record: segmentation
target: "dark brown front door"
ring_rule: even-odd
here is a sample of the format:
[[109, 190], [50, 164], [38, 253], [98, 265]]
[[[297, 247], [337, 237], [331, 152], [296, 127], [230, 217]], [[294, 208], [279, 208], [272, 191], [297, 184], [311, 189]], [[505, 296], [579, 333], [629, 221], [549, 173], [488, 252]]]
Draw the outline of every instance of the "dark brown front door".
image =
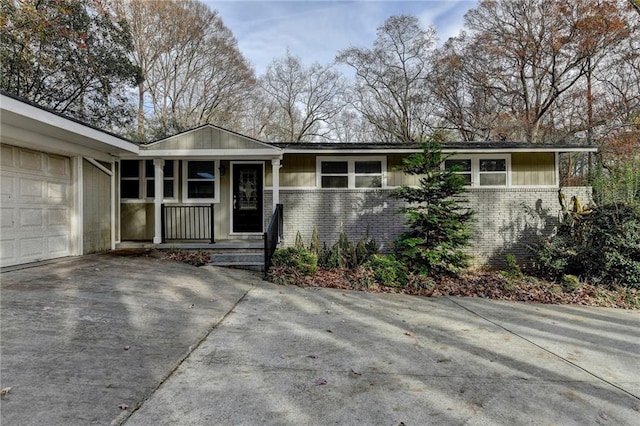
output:
[[263, 164], [233, 164], [233, 232], [263, 232]]

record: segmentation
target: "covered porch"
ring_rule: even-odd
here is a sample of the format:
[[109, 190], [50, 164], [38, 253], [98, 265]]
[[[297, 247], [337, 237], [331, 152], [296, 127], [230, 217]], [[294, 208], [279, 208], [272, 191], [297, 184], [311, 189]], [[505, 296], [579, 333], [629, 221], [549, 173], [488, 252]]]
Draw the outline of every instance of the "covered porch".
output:
[[265, 233], [279, 205], [279, 173], [282, 156], [282, 149], [211, 125], [207, 125], [191, 131], [140, 147], [139, 155], [130, 158], [122, 157], [118, 165], [119, 187], [118, 248], [169, 248], [218, 250], [256, 249], [264, 247]]

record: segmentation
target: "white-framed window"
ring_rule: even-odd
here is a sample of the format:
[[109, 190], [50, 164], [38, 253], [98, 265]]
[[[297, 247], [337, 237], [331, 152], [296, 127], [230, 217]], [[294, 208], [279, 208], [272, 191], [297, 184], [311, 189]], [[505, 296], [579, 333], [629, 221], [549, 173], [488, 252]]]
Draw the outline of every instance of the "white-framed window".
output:
[[510, 186], [509, 174], [511, 166], [511, 159], [509, 154], [493, 154], [469, 155], [459, 154], [444, 160], [443, 168], [456, 168], [456, 173], [461, 175], [470, 187], [505, 187]]
[[386, 157], [345, 157], [341, 156], [329, 157], [318, 156], [316, 160], [317, 186], [324, 189], [365, 188], [373, 189], [386, 187]]
[[215, 203], [219, 202], [220, 183], [218, 177], [218, 162], [214, 160], [183, 160], [183, 178], [182, 201], [186, 203]]
[[142, 170], [141, 169], [141, 162], [138, 160], [120, 160], [120, 197], [123, 199], [130, 199], [137, 200], [142, 198], [141, 183]]
[[492, 158], [479, 158], [478, 175], [479, 179], [478, 180], [479, 186], [507, 186], [507, 158], [490, 157]]
[[[177, 197], [177, 182], [176, 178], [177, 172], [177, 162], [172, 160], [165, 160], [163, 168], [163, 200], [175, 200]], [[145, 194], [146, 198], [153, 199], [155, 195], [155, 182], [154, 178], [155, 172], [155, 167], [152, 160], [145, 160], [145, 171], [144, 175], [145, 183]]]
[[[120, 160], [120, 197], [124, 200], [154, 200], [155, 192], [154, 178], [155, 172], [153, 160]], [[163, 200], [171, 201], [177, 199], [177, 183], [176, 179], [177, 171], [177, 162], [173, 160], [165, 160], [163, 168], [164, 179], [163, 188]]]
[[445, 169], [451, 169], [455, 170], [455, 173], [463, 177], [467, 185], [471, 187], [472, 181], [472, 160], [469, 158], [450, 158], [445, 160], [444, 165]]

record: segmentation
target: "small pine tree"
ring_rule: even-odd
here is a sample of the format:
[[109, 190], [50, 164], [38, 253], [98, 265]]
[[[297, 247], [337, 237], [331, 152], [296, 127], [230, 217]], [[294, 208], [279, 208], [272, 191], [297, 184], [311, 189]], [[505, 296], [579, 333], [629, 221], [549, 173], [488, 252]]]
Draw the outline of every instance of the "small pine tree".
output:
[[460, 205], [466, 201], [460, 195], [464, 192], [465, 181], [453, 168], [449, 170], [442, 168], [442, 164], [449, 157], [443, 155], [439, 143], [433, 141], [425, 144], [422, 152], [406, 157], [402, 169], [404, 173], [420, 176], [420, 185], [416, 187], [403, 186], [392, 192], [391, 196], [406, 201], [407, 205], [399, 211], [406, 217], [405, 223], [410, 229], [399, 236], [396, 242], [396, 256], [413, 269], [434, 276], [455, 275], [468, 265], [469, 257], [462, 249], [469, 244], [471, 233], [469, 226], [475, 212]]

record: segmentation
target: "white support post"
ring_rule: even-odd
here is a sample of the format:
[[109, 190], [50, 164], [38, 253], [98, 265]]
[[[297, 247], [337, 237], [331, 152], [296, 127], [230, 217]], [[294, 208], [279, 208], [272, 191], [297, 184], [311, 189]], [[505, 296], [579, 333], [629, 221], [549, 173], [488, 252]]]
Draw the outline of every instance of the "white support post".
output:
[[273, 212], [275, 212], [277, 204], [281, 203], [280, 202], [279, 195], [279, 172], [281, 165], [281, 158], [275, 158], [271, 160], [272, 166], [272, 186]]
[[71, 242], [72, 246], [72, 253], [75, 255], [83, 255], [84, 220], [84, 192], [83, 169], [83, 162], [84, 160], [82, 156], [76, 156], [74, 159], [74, 170], [75, 174], [74, 185], [74, 206], [75, 214], [71, 224], [72, 232]]
[[115, 171], [115, 162], [112, 157], [111, 165], [110, 186], [110, 204], [111, 208], [110, 211], [111, 221], [110, 225], [111, 231], [111, 250], [115, 250], [117, 237], [116, 230], [116, 226], [118, 222], [116, 219], [119, 208], [119, 200], [116, 199], [116, 186], [118, 183], [116, 178], [117, 178]]
[[153, 244], [160, 244], [162, 241], [162, 228], [161, 213], [164, 188], [164, 177], [163, 173], [164, 159], [153, 159], [154, 169], [154, 233]]

